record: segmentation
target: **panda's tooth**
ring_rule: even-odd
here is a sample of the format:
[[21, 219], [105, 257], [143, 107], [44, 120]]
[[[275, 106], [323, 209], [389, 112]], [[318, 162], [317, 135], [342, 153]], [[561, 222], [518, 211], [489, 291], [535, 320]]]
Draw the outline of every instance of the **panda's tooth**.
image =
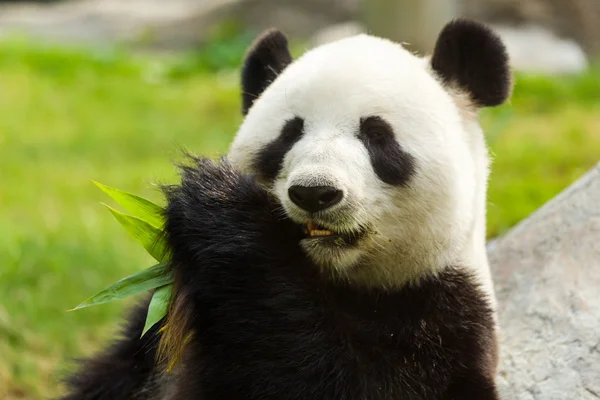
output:
[[331, 235], [331, 231], [325, 230], [311, 230], [310, 232], [310, 236], [329, 236]]

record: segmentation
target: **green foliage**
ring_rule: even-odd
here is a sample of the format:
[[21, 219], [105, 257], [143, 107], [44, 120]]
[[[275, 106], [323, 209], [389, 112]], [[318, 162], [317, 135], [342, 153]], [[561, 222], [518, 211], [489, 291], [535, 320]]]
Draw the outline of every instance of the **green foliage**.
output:
[[148, 200], [132, 194], [94, 182], [94, 184], [116, 201], [120, 205], [130, 212], [156, 229], [161, 229], [163, 225], [163, 208]]
[[157, 289], [154, 293], [148, 308], [147, 318], [143, 329], [142, 336], [153, 326], [157, 323], [166, 315], [172, 291], [172, 285], [166, 285]]
[[[110, 207], [106, 206], [130, 235], [134, 238], [158, 261], [166, 261], [167, 252], [161, 229], [163, 225], [162, 214], [162, 208], [150, 201], [135, 195], [94, 182], [98, 187], [113, 198], [118, 204], [139, 216], [133, 216], [124, 214]], [[124, 278], [115, 283], [73, 309], [75, 310], [124, 298], [141, 292], [158, 288], [154, 293], [150, 302], [146, 321], [142, 335], [166, 315], [170, 296], [172, 279], [165, 264], [161, 263], [147, 269]]]
[[110, 196], [119, 204], [137, 216], [126, 215], [110, 207], [106, 206], [129, 234], [141, 244], [160, 263], [140, 272], [135, 273], [118, 281], [82, 303], [73, 309], [74, 310], [101, 304], [131, 296], [146, 291], [158, 288], [153, 294], [149, 306], [143, 334], [166, 315], [170, 296], [172, 289], [172, 278], [166, 265], [162, 262], [166, 261], [167, 252], [161, 229], [164, 222], [162, 218], [163, 209], [151, 201], [129, 193], [94, 182], [99, 188]]
[[107, 205], [106, 206], [127, 232], [143, 246], [153, 258], [160, 262], [161, 262], [167, 257], [167, 252], [162, 233], [162, 231], [154, 227], [142, 219], [122, 213]]
[[131, 275], [118, 281], [95, 295], [91, 297], [72, 309], [72, 311], [78, 310], [83, 308], [102, 304], [116, 300], [118, 300], [147, 291], [170, 285], [172, 282], [172, 278], [168, 273], [167, 264], [159, 263], [151, 267]]
[[[181, 158], [180, 148], [213, 156], [224, 153], [241, 119], [237, 72], [213, 73], [201, 63], [183, 68], [196, 53], [178, 57], [134, 56], [117, 49], [69, 50], [15, 41], [0, 44], [0, 336], [0, 398], [37, 399], [53, 397], [59, 393], [58, 379], [70, 366], [68, 359], [93, 354], [102, 342], [116, 333], [124, 308], [138, 300], [137, 296], [68, 314], [64, 311], [100, 289], [155, 262], [98, 205], [101, 195], [90, 188], [89, 179], [99, 180], [128, 190], [150, 200], [159, 198], [159, 193], [150, 182], [171, 183], [178, 181], [172, 162]], [[600, 70], [595, 70], [582, 76], [557, 78], [519, 76], [511, 104], [481, 113], [494, 157], [489, 193], [488, 232], [491, 237], [501, 234], [574, 181], [599, 160], [600, 148]], [[135, 217], [142, 218], [135, 210], [122, 206]], [[242, 50], [236, 50], [241, 61]]]

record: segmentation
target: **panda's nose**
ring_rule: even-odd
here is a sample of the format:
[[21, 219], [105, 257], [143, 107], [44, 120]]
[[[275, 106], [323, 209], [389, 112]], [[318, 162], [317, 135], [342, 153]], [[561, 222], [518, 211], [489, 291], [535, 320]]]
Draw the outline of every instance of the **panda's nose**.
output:
[[301, 208], [309, 212], [316, 212], [324, 210], [340, 202], [343, 197], [343, 191], [330, 186], [305, 186], [293, 185], [288, 190], [288, 194], [292, 202]]

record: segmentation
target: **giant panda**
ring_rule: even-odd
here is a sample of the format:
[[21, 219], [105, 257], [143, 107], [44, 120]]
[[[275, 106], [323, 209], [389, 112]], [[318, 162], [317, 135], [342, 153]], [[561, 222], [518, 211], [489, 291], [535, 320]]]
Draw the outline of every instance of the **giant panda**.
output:
[[242, 110], [245, 116], [226, 156], [218, 161], [191, 156], [180, 167], [181, 183], [163, 188], [167, 201], [164, 232], [169, 246], [174, 288], [167, 318], [140, 339], [147, 301], [132, 312], [121, 339], [88, 361], [68, 379], [69, 400], [171, 399], [424, 400], [498, 400], [495, 378], [497, 361], [495, 302], [485, 250], [485, 205], [489, 160], [477, 115], [480, 108], [501, 105], [511, 94], [511, 76], [504, 46], [493, 32], [476, 22], [455, 19], [443, 28], [431, 57], [418, 57], [394, 42], [363, 34], [320, 46], [293, 60], [284, 35], [275, 29], [265, 32], [249, 49], [242, 68]]

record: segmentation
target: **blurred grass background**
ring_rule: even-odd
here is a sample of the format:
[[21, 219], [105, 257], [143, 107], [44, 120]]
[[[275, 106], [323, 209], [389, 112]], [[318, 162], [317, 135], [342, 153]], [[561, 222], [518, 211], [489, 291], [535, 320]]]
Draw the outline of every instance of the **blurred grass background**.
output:
[[[90, 183], [91, 179], [156, 200], [162, 201], [154, 182], [173, 182], [176, 178], [172, 163], [180, 159], [181, 149], [215, 156], [225, 151], [241, 119], [237, 72], [243, 52], [253, 36], [225, 30], [212, 39], [214, 44], [200, 52], [175, 56], [141, 55], [115, 49], [71, 49], [43, 46], [16, 39], [0, 42], [0, 399], [40, 399], [59, 394], [58, 378], [66, 372], [68, 358], [89, 355], [116, 330], [116, 324], [128, 301], [113, 303], [72, 313], [64, 312], [103, 287], [152, 263], [141, 247], [130, 238], [100, 203], [109, 199]], [[482, 119], [495, 160], [490, 184], [488, 233], [491, 238], [505, 231], [582, 175], [600, 159], [600, 68], [582, 76], [555, 78], [518, 75], [511, 103], [483, 113]]]

